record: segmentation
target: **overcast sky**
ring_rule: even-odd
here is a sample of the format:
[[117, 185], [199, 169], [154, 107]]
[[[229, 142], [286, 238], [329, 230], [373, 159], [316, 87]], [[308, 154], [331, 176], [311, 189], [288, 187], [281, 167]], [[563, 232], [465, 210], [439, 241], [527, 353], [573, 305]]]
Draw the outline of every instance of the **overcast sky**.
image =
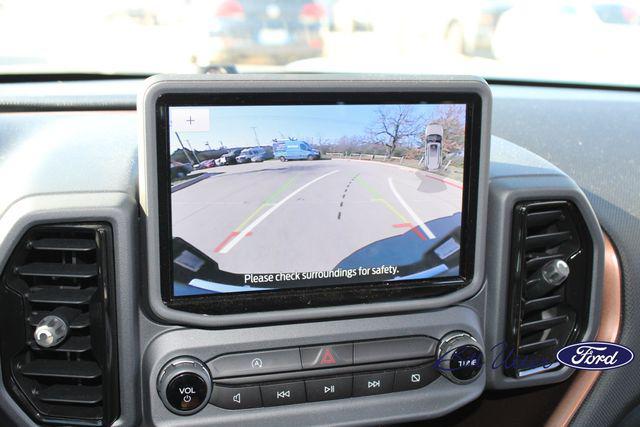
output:
[[[294, 138], [307, 141], [312, 139], [317, 142], [319, 138], [329, 142], [334, 142], [344, 136], [361, 136], [376, 121], [376, 111], [382, 106], [376, 105], [307, 105], [303, 106], [227, 106], [205, 107], [172, 107], [170, 111], [171, 129], [171, 152], [180, 147], [176, 135], [176, 130], [187, 148], [187, 140], [195, 150], [207, 150], [206, 141], [213, 148], [219, 148], [221, 143], [226, 147], [236, 147], [262, 145], [271, 145], [274, 138]], [[415, 116], [422, 116], [426, 119], [433, 118], [438, 105], [418, 104], [413, 105]], [[381, 107], [395, 109], [396, 105], [385, 105]], [[203, 110], [208, 110], [209, 115], [207, 124], [206, 115]], [[252, 127], [256, 128], [258, 144]], [[194, 128], [200, 130], [195, 132], [186, 130]]]

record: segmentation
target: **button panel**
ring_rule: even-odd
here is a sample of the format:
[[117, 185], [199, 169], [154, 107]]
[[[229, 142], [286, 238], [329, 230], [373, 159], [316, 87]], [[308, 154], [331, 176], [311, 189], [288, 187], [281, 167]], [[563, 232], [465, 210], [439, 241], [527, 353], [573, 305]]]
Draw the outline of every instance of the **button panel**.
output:
[[226, 409], [243, 409], [294, 404], [374, 395], [411, 390], [423, 387], [437, 379], [440, 374], [431, 363], [408, 368], [374, 371], [336, 376], [297, 380], [286, 382], [256, 384], [247, 386], [243, 385], [237, 386], [215, 384], [210, 402], [216, 406]]
[[214, 385], [210, 401], [213, 405], [226, 409], [244, 409], [322, 401], [406, 391], [424, 387], [438, 378], [440, 373], [433, 364], [438, 341], [426, 336], [373, 340], [350, 343], [340, 343], [255, 352], [223, 355], [210, 360], [207, 365], [212, 374]]

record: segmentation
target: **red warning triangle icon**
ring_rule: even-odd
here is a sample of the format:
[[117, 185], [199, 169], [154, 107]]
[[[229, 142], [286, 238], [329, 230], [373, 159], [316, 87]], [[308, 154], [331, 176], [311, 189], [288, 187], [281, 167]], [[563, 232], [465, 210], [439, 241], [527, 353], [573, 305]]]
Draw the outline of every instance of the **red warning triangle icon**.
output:
[[333, 364], [337, 363], [334, 357], [329, 348], [325, 348], [324, 352], [320, 361], [321, 366], [322, 365]]

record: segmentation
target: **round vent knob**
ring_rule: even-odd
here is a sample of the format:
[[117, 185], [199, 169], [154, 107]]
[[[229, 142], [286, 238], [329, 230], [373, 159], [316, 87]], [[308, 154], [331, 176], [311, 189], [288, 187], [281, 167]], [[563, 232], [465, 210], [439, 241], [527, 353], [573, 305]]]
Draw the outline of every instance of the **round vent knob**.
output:
[[42, 347], [47, 348], [56, 346], [65, 340], [69, 329], [67, 323], [62, 318], [55, 315], [48, 315], [39, 322], [34, 333], [34, 337], [37, 344]]
[[550, 261], [543, 265], [532, 277], [528, 282], [525, 292], [526, 298], [538, 298], [548, 293], [555, 288], [563, 284], [570, 274], [570, 268], [566, 262], [558, 259]]

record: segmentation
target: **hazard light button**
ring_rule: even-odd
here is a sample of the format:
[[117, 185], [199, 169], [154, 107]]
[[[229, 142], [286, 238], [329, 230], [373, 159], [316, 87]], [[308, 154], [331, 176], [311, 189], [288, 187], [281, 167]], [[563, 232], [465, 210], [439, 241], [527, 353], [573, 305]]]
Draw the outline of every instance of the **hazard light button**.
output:
[[331, 367], [351, 365], [353, 364], [353, 344], [348, 343], [346, 344], [340, 344], [309, 347], [303, 347], [299, 350], [301, 351], [302, 365], [304, 369], [328, 368]]

